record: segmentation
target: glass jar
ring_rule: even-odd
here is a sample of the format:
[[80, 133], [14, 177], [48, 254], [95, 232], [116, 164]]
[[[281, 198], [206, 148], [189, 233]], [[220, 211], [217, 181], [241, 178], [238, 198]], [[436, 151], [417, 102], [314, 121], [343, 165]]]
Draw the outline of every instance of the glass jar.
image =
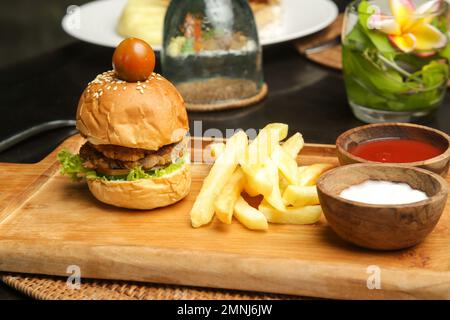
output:
[[164, 26], [163, 46], [161, 57], [163, 75], [173, 82], [184, 98], [188, 106], [193, 105], [221, 105], [253, 97], [259, 93], [263, 84], [262, 63], [262, 52], [259, 41], [255, 21], [247, 0], [172, 0], [166, 14]]
[[348, 5], [345, 15], [342, 37], [343, 72], [349, 103], [355, 116], [361, 120], [369, 123], [391, 121], [408, 122], [427, 115], [434, 111], [442, 102], [446, 92], [449, 70], [450, 47], [448, 43], [447, 26], [447, 2], [440, 0], [423, 1], [403, 0], [357, 0]]

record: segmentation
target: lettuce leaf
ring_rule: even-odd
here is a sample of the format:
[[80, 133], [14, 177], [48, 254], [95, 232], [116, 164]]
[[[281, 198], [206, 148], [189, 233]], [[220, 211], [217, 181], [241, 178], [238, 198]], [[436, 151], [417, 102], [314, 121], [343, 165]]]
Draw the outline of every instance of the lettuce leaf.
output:
[[96, 176], [95, 171], [83, 167], [83, 162], [79, 155], [72, 154], [69, 150], [63, 150], [58, 153], [57, 158], [61, 165], [60, 173], [63, 175], [69, 175], [73, 181], [78, 181], [84, 176], [87, 178], [91, 178]]
[[369, 29], [368, 25], [368, 21], [371, 15], [375, 13], [375, 9], [372, 3], [368, 1], [364, 0], [360, 2], [358, 7], [359, 19], [359, 24], [363, 31], [373, 44], [387, 59], [392, 60], [394, 59], [397, 51], [390, 43], [387, 37], [383, 34], [375, 30]]
[[177, 170], [183, 166], [185, 162], [184, 158], [179, 158], [176, 162], [169, 165], [163, 168], [159, 168], [154, 170], [145, 171], [142, 167], [137, 167], [131, 170], [127, 176], [125, 181], [135, 181], [141, 179], [145, 179], [161, 177], [165, 175], [167, 175]]
[[171, 173], [182, 167], [185, 163], [185, 159], [180, 158], [175, 162], [165, 167], [146, 171], [141, 167], [137, 167], [131, 170], [128, 175], [118, 176], [109, 176], [98, 173], [91, 169], [85, 168], [83, 165], [83, 161], [79, 155], [76, 155], [67, 150], [62, 150], [57, 156], [58, 161], [61, 163], [61, 169], [60, 171], [62, 175], [68, 174], [72, 179], [72, 180], [77, 181], [84, 177], [88, 179], [101, 179], [107, 181], [135, 181], [141, 179], [148, 179], [160, 177]]

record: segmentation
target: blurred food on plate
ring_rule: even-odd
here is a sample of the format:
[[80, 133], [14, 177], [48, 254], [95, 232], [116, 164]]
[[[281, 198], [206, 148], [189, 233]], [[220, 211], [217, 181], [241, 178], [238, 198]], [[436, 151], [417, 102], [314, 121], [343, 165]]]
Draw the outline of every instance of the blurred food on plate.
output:
[[164, 17], [168, 6], [171, 0], [128, 0], [117, 25], [117, 30], [118, 34], [125, 38], [134, 37], [145, 40], [147, 43], [158, 44], [162, 44], [162, 30], [164, 22]]
[[281, 16], [282, 12], [281, 7], [281, 0], [249, 0], [250, 5], [254, 14], [260, 38], [269, 38], [279, 34], [281, 29]]
[[[167, 8], [171, 0], [129, 0], [124, 8], [117, 25], [117, 33], [124, 38], [133, 37], [142, 39], [149, 43], [157, 45], [162, 43], [162, 38], [164, 19]], [[259, 34], [261, 38], [269, 38], [278, 34], [281, 29], [281, 4], [280, 0], [248, 0], [253, 11], [258, 29]]]

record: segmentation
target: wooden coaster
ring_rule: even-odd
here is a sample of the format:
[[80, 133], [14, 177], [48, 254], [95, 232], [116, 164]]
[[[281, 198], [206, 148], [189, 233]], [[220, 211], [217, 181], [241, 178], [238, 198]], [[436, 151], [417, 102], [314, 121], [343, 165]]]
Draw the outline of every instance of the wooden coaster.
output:
[[[334, 39], [341, 34], [343, 23], [343, 14], [340, 14], [333, 24], [325, 29], [313, 35], [301, 39], [294, 43], [298, 52], [310, 60], [323, 66], [325, 66], [333, 69], [342, 70], [342, 48], [340, 44], [337, 44], [322, 51], [310, 54], [304, 53], [308, 49], [330, 40]], [[450, 13], [447, 18], [450, 24]], [[450, 88], [450, 79], [448, 85]]]
[[314, 53], [308, 55], [304, 52], [309, 48], [314, 47], [322, 43], [327, 41], [332, 40], [339, 36], [341, 33], [343, 22], [343, 14], [340, 14], [336, 20], [327, 28], [317, 33], [307, 37], [301, 39], [295, 42], [295, 46], [299, 53], [306, 56], [310, 60], [315, 62], [321, 65], [340, 70], [342, 69], [341, 49], [341, 45], [336, 45], [328, 48], [320, 52]]
[[301, 297], [251, 292], [234, 291], [204, 288], [200, 288], [176, 286], [156, 284], [146, 284], [118, 281], [83, 279], [79, 289], [72, 289], [67, 286], [65, 278], [59, 277], [36, 275], [12, 274], [0, 274], [0, 279], [6, 284], [32, 298], [42, 300], [260, 300], [301, 299]]
[[[186, 101], [186, 106], [189, 111], [201, 112], [241, 108], [253, 105], [262, 100], [267, 96], [268, 91], [268, 87], [265, 82], [259, 91], [256, 95], [249, 96], [257, 90], [256, 85], [253, 81], [247, 80], [220, 78], [216, 78], [211, 80], [203, 81], [191, 82], [184, 84], [177, 85], [177, 88]], [[225, 101], [212, 104], [208, 101]], [[211, 88], [221, 88], [218, 90], [211, 90]]]

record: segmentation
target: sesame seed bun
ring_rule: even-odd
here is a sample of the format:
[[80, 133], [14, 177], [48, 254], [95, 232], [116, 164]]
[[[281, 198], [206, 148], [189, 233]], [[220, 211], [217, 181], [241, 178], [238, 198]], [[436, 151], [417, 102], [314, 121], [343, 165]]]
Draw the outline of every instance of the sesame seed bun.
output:
[[183, 167], [171, 173], [160, 178], [142, 179], [135, 181], [105, 181], [98, 179], [88, 179], [87, 182], [91, 193], [100, 201], [104, 203], [119, 207], [133, 209], [149, 210], [154, 208], [167, 206], [177, 202], [187, 196], [190, 190], [191, 180], [190, 165], [186, 163]]
[[132, 148], [137, 148], [149, 150], [157, 150], [163, 146], [181, 141], [188, 131], [188, 119], [183, 98], [172, 84], [160, 75], [153, 73], [145, 82], [129, 83], [116, 78], [114, 71], [108, 71], [98, 76], [84, 91], [79, 101], [76, 118], [78, 130], [93, 144], [108, 144]]

